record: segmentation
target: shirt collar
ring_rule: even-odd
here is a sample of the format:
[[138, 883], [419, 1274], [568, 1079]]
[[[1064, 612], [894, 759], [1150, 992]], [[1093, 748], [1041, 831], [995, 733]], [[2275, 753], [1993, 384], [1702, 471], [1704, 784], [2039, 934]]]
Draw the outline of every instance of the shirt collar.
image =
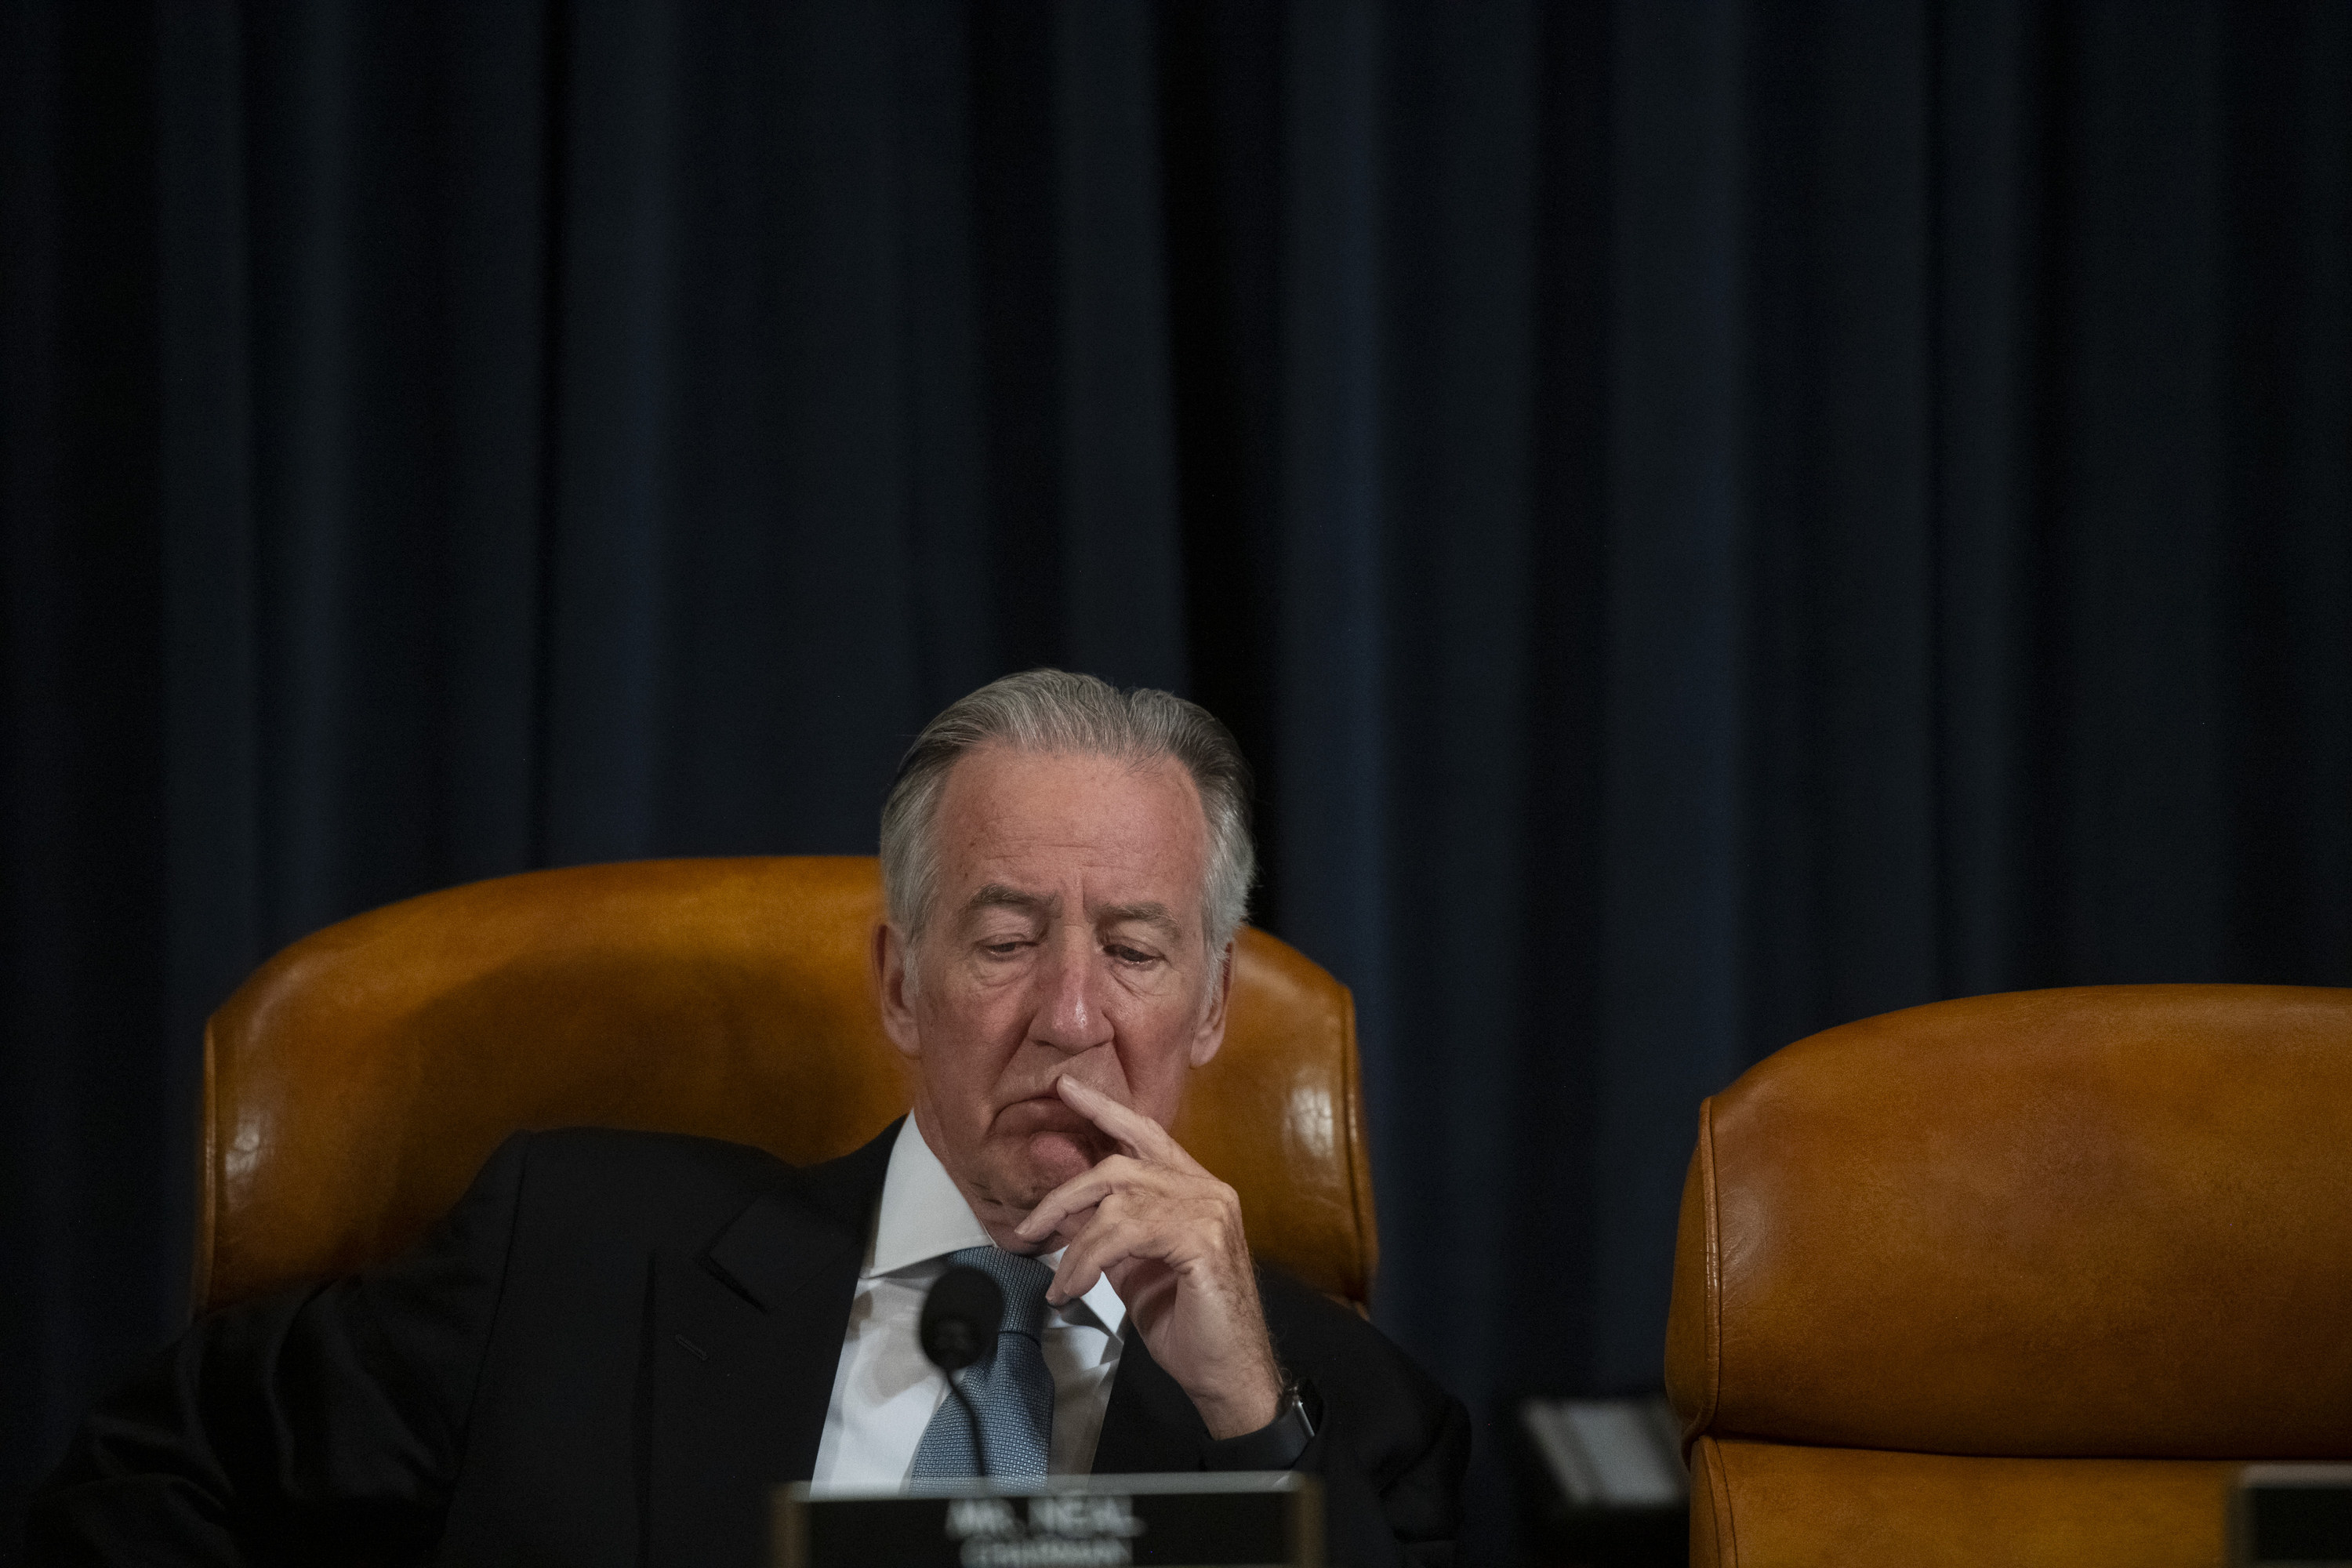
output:
[[[909, 1269], [965, 1247], [993, 1245], [992, 1239], [909, 1115], [904, 1120], [890, 1153], [869, 1260], [864, 1272], [869, 1278]], [[1125, 1305], [1105, 1275], [1080, 1300], [1108, 1333], [1117, 1336], [1124, 1323]], [[1062, 1252], [1041, 1255], [1041, 1260], [1058, 1267]], [[1060, 1309], [1066, 1316], [1079, 1303], [1072, 1302]]]

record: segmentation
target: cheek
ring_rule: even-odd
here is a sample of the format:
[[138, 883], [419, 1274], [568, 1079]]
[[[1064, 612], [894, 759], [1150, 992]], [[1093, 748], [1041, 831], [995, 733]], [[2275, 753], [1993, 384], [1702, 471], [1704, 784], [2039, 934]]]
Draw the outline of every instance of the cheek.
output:
[[929, 998], [918, 1010], [925, 1074], [935, 1085], [974, 1096], [986, 1095], [1023, 1037], [1024, 1019], [1003, 996], [977, 992]]
[[1140, 1031], [1129, 1035], [1119, 1059], [1132, 1106], [1141, 1112], [1165, 1123], [1175, 1114], [1190, 1075], [1190, 1049], [1194, 1032], [1190, 1011], [1154, 1021], [1156, 1026], [1147, 1035]]

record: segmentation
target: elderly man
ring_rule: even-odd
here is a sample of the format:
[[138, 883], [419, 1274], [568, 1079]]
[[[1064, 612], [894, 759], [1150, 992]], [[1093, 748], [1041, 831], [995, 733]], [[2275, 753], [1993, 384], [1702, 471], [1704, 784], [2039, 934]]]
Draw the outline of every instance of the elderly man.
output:
[[[1001, 1475], [1298, 1467], [1321, 1475], [1337, 1563], [1450, 1562], [1468, 1438], [1462, 1409], [1355, 1316], [1252, 1264], [1235, 1197], [1169, 1136], [1188, 1076], [1221, 1046], [1234, 939], [1253, 875], [1244, 767], [1223, 726], [1187, 701], [1042, 670], [987, 686], [940, 714], [911, 747], [883, 812], [887, 918], [872, 946], [886, 1030], [918, 1068], [914, 1113], [851, 1156], [805, 1171], [711, 1140], [586, 1130], [509, 1139], [430, 1242], [367, 1275], [216, 1314], [99, 1409], [32, 1510], [32, 1561], [246, 1563], [302, 1552], [392, 1561], [749, 1563], [761, 1556], [768, 1485], [798, 1477], [837, 1488], [889, 1488], [987, 1468]], [[916, 1340], [923, 1294], [953, 1264], [995, 1277], [1007, 1300], [1004, 1332], [965, 1385], [985, 1440]]]

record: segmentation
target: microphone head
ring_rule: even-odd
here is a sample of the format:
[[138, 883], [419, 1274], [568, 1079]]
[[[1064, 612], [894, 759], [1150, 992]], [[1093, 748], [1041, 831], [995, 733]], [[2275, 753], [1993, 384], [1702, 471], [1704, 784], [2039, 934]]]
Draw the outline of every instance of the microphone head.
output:
[[994, 1342], [1002, 1325], [1004, 1309], [1003, 1293], [995, 1279], [978, 1268], [961, 1266], [950, 1268], [934, 1284], [925, 1300], [919, 1325], [922, 1349], [932, 1363], [951, 1374], [977, 1362]]

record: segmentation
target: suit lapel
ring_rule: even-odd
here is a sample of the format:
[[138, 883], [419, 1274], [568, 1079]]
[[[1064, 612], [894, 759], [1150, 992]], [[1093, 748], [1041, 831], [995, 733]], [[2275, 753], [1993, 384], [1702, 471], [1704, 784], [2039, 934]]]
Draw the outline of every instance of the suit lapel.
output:
[[878, 1139], [845, 1159], [802, 1172], [751, 1202], [697, 1254], [657, 1254], [651, 1263], [640, 1384], [640, 1432], [648, 1562], [655, 1564], [765, 1561], [770, 1486], [812, 1475], [871, 1215], [887, 1167], [895, 1124]]
[[1092, 1468], [1097, 1475], [1191, 1471], [1202, 1468], [1202, 1453], [1211, 1436], [1190, 1398], [1149, 1353], [1130, 1318], [1123, 1328], [1121, 1350]]

